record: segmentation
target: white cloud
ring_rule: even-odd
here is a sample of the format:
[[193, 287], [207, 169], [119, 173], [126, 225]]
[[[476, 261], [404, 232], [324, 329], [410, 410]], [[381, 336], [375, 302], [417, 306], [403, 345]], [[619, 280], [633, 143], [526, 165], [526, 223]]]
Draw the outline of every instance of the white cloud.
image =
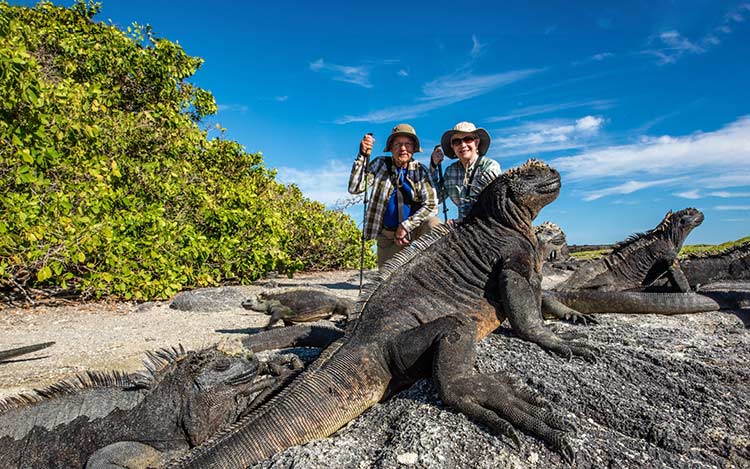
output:
[[369, 78], [370, 71], [368, 66], [363, 65], [359, 66], [351, 66], [325, 63], [323, 57], [310, 63], [309, 67], [312, 71], [325, 73], [331, 75], [332, 79], [338, 81], [355, 84], [367, 88], [372, 88]]
[[750, 172], [750, 118], [745, 116], [717, 131], [676, 137], [669, 136], [653, 137], [643, 137], [639, 143], [605, 148], [569, 157], [558, 158], [552, 161], [553, 166], [568, 173], [574, 179], [598, 178], [636, 174], [682, 174], [697, 169], [710, 169], [718, 173], [712, 176], [724, 176], [738, 173], [743, 176]]
[[456, 73], [436, 79], [423, 85], [422, 96], [418, 98], [416, 103], [396, 106], [370, 112], [366, 114], [357, 116], [344, 116], [335, 122], [341, 124], [356, 122], [363, 122], [382, 123], [397, 119], [405, 120], [420, 116], [429, 111], [485, 94], [498, 88], [523, 79], [540, 72], [540, 69], [526, 69], [488, 75], [474, 75], [470, 72]]
[[245, 113], [249, 109], [247, 105], [237, 104], [217, 104], [217, 111], [220, 112], [226, 111], [233, 112], [238, 112]]
[[604, 110], [613, 107], [615, 103], [614, 100], [589, 100], [591, 101], [569, 102], [565, 103], [529, 106], [517, 109], [509, 114], [491, 117], [482, 121], [490, 123], [508, 121], [536, 115], [548, 114], [559, 111], [584, 107], [589, 107], [596, 110]]
[[275, 100], [279, 102], [284, 102], [288, 100], [288, 96], [286, 95], [282, 95], [284, 96], [277, 96], [276, 95]]
[[750, 210], [750, 205], [721, 205], [719, 206], [715, 206], [714, 209], [722, 211], [732, 211], [737, 210], [741, 211]]
[[591, 137], [597, 134], [605, 121], [602, 117], [588, 115], [578, 119], [566, 121], [562, 120], [529, 123], [512, 129], [506, 129], [506, 136], [499, 135], [493, 139], [491, 149], [491, 157], [499, 158], [517, 154], [537, 154], [547, 152], [580, 147]]
[[662, 180], [646, 181], [639, 181], [631, 180], [613, 187], [589, 192], [584, 196], [584, 201], [593, 201], [609, 195], [617, 195], [628, 194], [647, 188], [669, 184], [675, 182], [671, 179], [660, 179]]
[[401, 77], [405, 77], [409, 76], [409, 72], [405, 69], [400, 69], [397, 73], [397, 75]]
[[284, 184], [296, 184], [306, 197], [323, 203], [328, 206], [333, 206], [337, 201], [349, 196], [347, 187], [351, 168], [351, 162], [329, 160], [323, 167], [310, 169], [301, 169], [289, 167], [277, 167], [277, 180]]
[[737, 24], [744, 23], [746, 19], [750, 18], [750, 3], [743, 3], [726, 13], [721, 23], [716, 26], [697, 40], [692, 41], [675, 30], [664, 31], [649, 39], [649, 44], [657, 43], [657, 47], [643, 50], [642, 53], [655, 56], [659, 65], [673, 64], [682, 57], [689, 54], [702, 54], [712, 47], [718, 46], [726, 35], [733, 33]]
[[692, 200], [696, 199], [700, 199], [702, 197], [699, 192], [698, 190], [690, 190], [688, 191], [680, 192], [672, 194], [674, 195], [681, 198], [692, 199]]
[[719, 191], [715, 191], [717, 192], [712, 192], [707, 195], [721, 198], [733, 198], [750, 197], [750, 192], [739, 192]]
[[478, 58], [482, 53], [486, 45], [480, 43], [475, 33], [472, 36], [472, 48], [470, 52], [470, 58], [474, 59]]

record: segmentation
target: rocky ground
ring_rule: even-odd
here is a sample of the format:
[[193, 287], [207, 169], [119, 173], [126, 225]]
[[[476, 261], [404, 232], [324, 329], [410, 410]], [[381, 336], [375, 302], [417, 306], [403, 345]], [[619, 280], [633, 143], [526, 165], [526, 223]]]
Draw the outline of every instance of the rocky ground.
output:
[[[582, 336], [602, 349], [598, 362], [590, 364], [578, 359], [567, 361], [544, 352], [538, 347], [516, 338], [505, 327], [479, 344], [477, 371], [507, 373], [543, 395], [577, 427], [569, 439], [577, 454], [572, 467], [587, 468], [613, 467], [642, 468], [667, 467], [714, 468], [750, 468], [750, 329], [750, 310], [675, 316], [601, 315], [599, 325], [581, 326], [549, 322], [557, 332]], [[0, 349], [47, 340], [57, 340], [55, 347], [34, 354], [43, 358], [0, 365], [0, 392], [9, 393], [50, 382], [85, 368], [113, 368], [136, 369], [143, 351], [179, 343], [191, 348], [234, 337], [265, 323], [267, 317], [239, 308], [241, 298], [275, 282], [281, 285], [324, 285], [347, 297], [357, 296], [358, 272], [301, 275], [250, 286], [192, 292], [175, 299], [180, 309], [170, 308], [170, 303], [85, 305], [0, 311]], [[569, 466], [555, 453], [531, 435], [522, 435], [523, 448], [516, 452], [505, 440], [442, 405], [430, 380], [425, 380], [370, 410], [329, 438], [292, 448], [254, 466], [258, 468], [403, 467], [428, 468], [464, 468], [487, 467], [538, 468]], [[563, 278], [552, 276], [545, 279], [547, 286]]]

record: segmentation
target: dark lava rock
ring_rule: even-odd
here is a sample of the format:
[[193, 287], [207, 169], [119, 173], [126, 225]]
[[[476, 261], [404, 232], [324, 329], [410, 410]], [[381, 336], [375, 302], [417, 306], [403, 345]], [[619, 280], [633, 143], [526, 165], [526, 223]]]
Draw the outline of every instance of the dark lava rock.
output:
[[185, 311], [220, 311], [238, 308], [242, 308], [241, 304], [243, 300], [247, 299], [253, 292], [252, 288], [245, 286], [226, 286], [228, 287], [207, 288], [203, 288], [182, 292], [176, 295], [170, 304], [170, 308]]
[[476, 370], [483, 373], [508, 373], [546, 398], [552, 405], [564, 412], [577, 429], [568, 438], [577, 454], [572, 467], [534, 436], [522, 434], [523, 449], [516, 451], [503, 438], [442, 405], [430, 380], [423, 380], [388, 401], [375, 406], [329, 438], [288, 449], [253, 467], [258, 468], [383, 468], [404, 467], [427, 468], [537, 468], [560, 467], [593, 468], [750, 468], [750, 333], [736, 315], [726, 311], [680, 316], [632, 315], [601, 315], [599, 325], [584, 327], [552, 322], [550, 326], [561, 334], [581, 335], [602, 349], [598, 362], [591, 365], [579, 359], [566, 360], [546, 353], [537, 346], [514, 337], [506, 328], [479, 343]]

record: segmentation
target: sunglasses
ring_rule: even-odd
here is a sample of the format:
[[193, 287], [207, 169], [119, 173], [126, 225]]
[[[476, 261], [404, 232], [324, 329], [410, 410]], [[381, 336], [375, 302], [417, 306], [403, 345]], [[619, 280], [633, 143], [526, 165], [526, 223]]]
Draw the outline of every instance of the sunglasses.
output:
[[473, 135], [467, 135], [461, 138], [455, 138], [451, 140], [451, 145], [453, 146], [457, 146], [461, 144], [462, 142], [468, 144], [469, 144], [477, 139], [477, 137]]

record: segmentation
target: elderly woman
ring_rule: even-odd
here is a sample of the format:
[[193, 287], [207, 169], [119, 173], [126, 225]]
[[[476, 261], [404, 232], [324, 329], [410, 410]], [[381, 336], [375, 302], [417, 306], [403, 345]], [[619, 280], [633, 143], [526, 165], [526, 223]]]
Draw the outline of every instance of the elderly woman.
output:
[[[448, 196], [458, 208], [458, 218], [454, 220], [448, 220], [449, 225], [458, 222], [468, 215], [480, 192], [501, 173], [500, 164], [493, 160], [485, 157], [490, 144], [490, 137], [485, 129], [476, 127], [472, 122], [460, 122], [451, 129], [445, 132], [442, 136], [440, 146], [436, 146], [431, 156], [430, 173], [437, 189], [439, 201], [443, 202]], [[443, 159], [443, 155], [459, 160], [446, 168], [444, 175], [441, 179], [438, 168]]]

